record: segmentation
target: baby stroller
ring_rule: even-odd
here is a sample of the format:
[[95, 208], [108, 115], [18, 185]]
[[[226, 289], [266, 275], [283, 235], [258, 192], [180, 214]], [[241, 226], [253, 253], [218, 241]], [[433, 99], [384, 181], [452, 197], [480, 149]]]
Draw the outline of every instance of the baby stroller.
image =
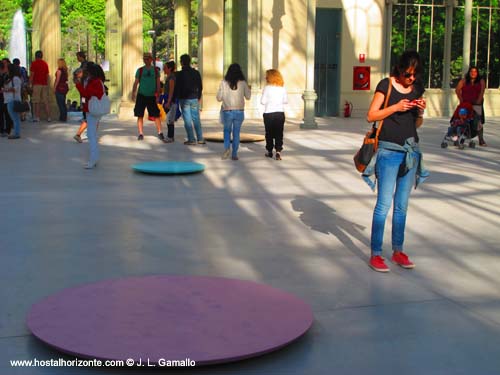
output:
[[450, 142], [452, 143], [460, 149], [464, 149], [467, 141], [470, 148], [475, 148], [476, 144], [472, 139], [477, 136], [480, 119], [479, 115], [474, 111], [473, 106], [469, 103], [461, 103], [456, 108], [453, 115], [450, 120], [450, 125], [442, 141], [441, 146], [443, 148], [447, 148]]

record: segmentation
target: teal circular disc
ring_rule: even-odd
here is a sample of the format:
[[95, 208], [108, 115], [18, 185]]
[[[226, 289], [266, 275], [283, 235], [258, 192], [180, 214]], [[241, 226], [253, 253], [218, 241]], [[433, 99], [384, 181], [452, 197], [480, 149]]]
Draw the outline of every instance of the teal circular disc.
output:
[[204, 165], [199, 163], [193, 162], [171, 161], [154, 161], [150, 162], [146, 162], [135, 164], [131, 166], [133, 170], [144, 173], [149, 174], [170, 175], [189, 174], [196, 173], [204, 171], [205, 167]]

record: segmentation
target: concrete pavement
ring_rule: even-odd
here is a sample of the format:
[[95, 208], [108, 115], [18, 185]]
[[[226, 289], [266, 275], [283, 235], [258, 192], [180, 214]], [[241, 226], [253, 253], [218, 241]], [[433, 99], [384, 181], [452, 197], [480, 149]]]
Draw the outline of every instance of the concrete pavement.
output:
[[[448, 119], [429, 119], [420, 131], [421, 145], [432, 176], [411, 196], [405, 248], [417, 267], [409, 272], [391, 265], [390, 274], [379, 274], [368, 268], [370, 225], [375, 196], [355, 171], [351, 159], [369, 125], [361, 119], [319, 119], [319, 130], [299, 130], [299, 121], [288, 121], [285, 130], [285, 146], [282, 162], [264, 158], [264, 143], [241, 144], [240, 161], [221, 160], [222, 143], [190, 147], [181, 144], [185, 133], [181, 121], [176, 127], [176, 143], [164, 145], [154, 137], [154, 125], [146, 125], [144, 142], [137, 142], [135, 122], [108, 118], [99, 128], [101, 160], [96, 170], [83, 170], [88, 145], [73, 142], [78, 123], [23, 123], [21, 140], [0, 139], [1, 176], [0, 295], [0, 374], [133, 374], [152, 373], [143, 369], [39, 368], [12, 368], [9, 360], [69, 358], [37, 341], [26, 328], [25, 317], [33, 303], [65, 288], [112, 278], [160, 274], [210, 275], [255, 280], [295, 294], [313, 306], [316, 320], [311, 330], [300, 340], [278, 352], [236, 363], [184, 371], [176, 369], [169, 373], [210, 374], [428, 374], [500, 374], [500, 178], [500, 119], [489, 119], [484, 133], [489, 148], [441, 149], [440, 144]], [[148, 176], [131, 172], [130, 164], [151, 160], [193, 160], [207, 165], [203, 174], [171, 177]], [[245, 132], [264, 133], [260, 120], [249, 120], [242, 125]], [[203, 121], [205, 131], [221, 130], [215, 120]], [[385, 236], [386, 257], [390, 254], [390, 217]]]

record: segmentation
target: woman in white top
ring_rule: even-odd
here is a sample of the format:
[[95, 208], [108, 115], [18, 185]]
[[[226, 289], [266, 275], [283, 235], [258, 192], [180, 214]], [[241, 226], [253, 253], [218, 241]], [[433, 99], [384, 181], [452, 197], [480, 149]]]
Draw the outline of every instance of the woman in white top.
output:
[[14, 111], [14, 101], [21, 101], [21, 89], [22, 85], [21, 72], [19, 66], [12, 64], [10, 64], [8, 68], [9, 76], [8, 80], [5, 82], [3, 87], [4, 101], [7, 105], [7, 109], [10, 116], [13, 122], [14, 126], [14, 134], [9, 135], [8, 139], [20, 139], [20, 113]]
[[265, 156], [271, 158], [273, 157], [273, 147], [276, 151], [276, 160], [281, 160], [281, 154], [283, 146], [283, 133], [285, 120], [284, 105], [288, 103], [287, 93], [284, 87], [283, 77], [279, 71], [275, 69], [266, 70], [266, 80], [267, 84], [264, 88], [261, 99], [261, 103], [265, 106], [263, 118], [264, 118], [266, 145], [266, 152]]
[[231, 137], [231, 133], [233, 134], [232, 147], [232, 160], [238, 160], [238, 151], [240, 140], [240, 131], [244, 118], [245, 97], [249, 101], [251, 94], [250, 89], [247, 83], [244, 75], [239, 64], [233, 63], [229, 67], [225, 76], [219, 87], [217, 94], [217, 100], [222, 103], [222, 118], [224, 126], [224, 152], [221, 159], [227, 159], [230, 153]]

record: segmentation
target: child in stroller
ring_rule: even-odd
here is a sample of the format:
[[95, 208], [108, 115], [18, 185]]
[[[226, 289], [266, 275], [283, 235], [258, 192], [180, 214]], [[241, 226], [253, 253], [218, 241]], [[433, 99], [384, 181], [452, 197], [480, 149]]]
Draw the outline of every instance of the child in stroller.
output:
[[468, 103], [461, 103], [456, 109], [450, 121], [450, 124], [441, 144], [442, 149], [448, 147], [448, 142], [450, 141], [461, 150], [465, 147], [465, 142], [469, 140], [469, 147], [474, 149], [476, 144], [472, 139], [477, 136], [479, 117], [474, 111], [472, 105]]

